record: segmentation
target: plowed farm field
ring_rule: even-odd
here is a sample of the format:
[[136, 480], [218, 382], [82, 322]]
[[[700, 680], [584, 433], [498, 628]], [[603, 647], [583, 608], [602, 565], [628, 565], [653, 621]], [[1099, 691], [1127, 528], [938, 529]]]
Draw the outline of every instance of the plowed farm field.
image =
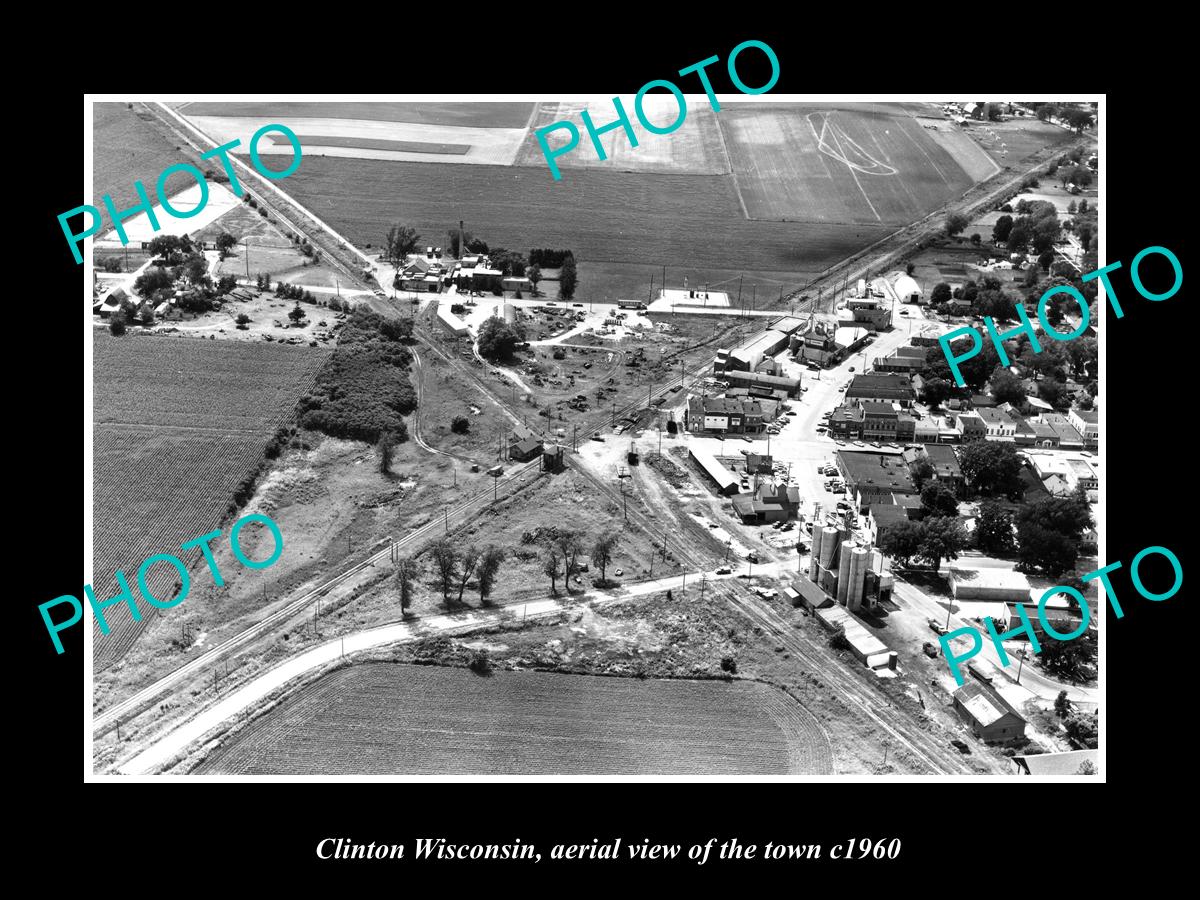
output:
[[[323, 349], [133, 334], [117, 338], [97, 329], [94, 342], [93, 471], [93, 588], [99, 601], [117, 595], [119, 588], [113, 572], [121, 569], [132, 584], [141, 561], [156, 553], [179, 553], [179, 545], [221, 526], [236, 487], [257, 466], [268, 440], [291, 413], [330, 351]], [[120, 659], [150, 622], [153, 607], [141, 600], [142, 620], [134, 623], [122, 603], [109, 608], [110, 635], [104, 636], [93, 621], [95, 666], [102, 671]], [[175, 572], [164, 563], [149, 571], [148, 586], [162, 600], [175, 596]], [[202, 558], [195, 548], [184, 561], [192, 565]]]
[[755, 682], [634, 679], [499, 670], [483, 678], [466, 669], [373, 663], [353, 666], [327, 675], [232, 737], [194, 770], [198, 774], [489, 774], [617, 775], [830, 774], [830, 748], [819, 726], [800, 705], [775, 688]]

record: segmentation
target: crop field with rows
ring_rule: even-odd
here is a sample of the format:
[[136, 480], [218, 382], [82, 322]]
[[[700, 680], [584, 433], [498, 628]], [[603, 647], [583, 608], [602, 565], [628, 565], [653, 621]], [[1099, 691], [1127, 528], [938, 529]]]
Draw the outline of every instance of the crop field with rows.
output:
[[467, 669], [371, 663], [336, 671], [312, 684], [234, 736], [200, 765], [195, 773], [276, 774], [682, 774], [686, 775], [830, 773], [829, 745], [819, 726], [799, 705], [777, 689], [760, 683], [620, 678], [499, 670], [484, 678]]
[[[119, 589], [114, 573], [123, 570], [136, 594], [136, 570], [146, 558], [159, 552], [180, 555], [179, 545], [223, 525], [236, 487], [259, 465], [266, 444], [280, 425], [287, 421], [330, 351], [323, 349], [132, 334], [117, 338], [98, 330], [94, 340], [93, 475], [93, 588], [99, 601], [116, 595]], [[102, 635], [94, 621], [95, 665], [101, 671], [119, 660], [148, 625], [153, 608], [139, 597], [143, 620], [134, 623], [122, 603], [109, 608], [110, 635]], [[163, 601], [175, 595], [176, 573], [167, 563], [151, 569], [147, 586]], [[199, 549], [193, 549], [184, 561], [192, 566], [202, 558]]]

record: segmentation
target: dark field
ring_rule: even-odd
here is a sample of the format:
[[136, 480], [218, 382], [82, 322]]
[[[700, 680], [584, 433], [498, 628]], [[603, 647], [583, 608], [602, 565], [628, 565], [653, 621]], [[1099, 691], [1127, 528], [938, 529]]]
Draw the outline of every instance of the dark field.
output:
[[197, 768], [194, 774], [550, 774], [573, 775], [596, 774], [817, 774], [830, 772], [828, 742], [809, 713], [779, 690], [754, 682], [663, 680], [499, 671], [482, 678], [467, 669], [378, 663], [357, 665], [325, 676], [236, 735]]
[[[892, 231], [884, 226], [749, 221], [743, 216], [731, 178], [723, 176], [682, 176], [585, 170], [557, 183], [533, 168], [314, 158], [287, 180], [286, 191], [357, 244], [379, 243], [386, 229], [398, 219], [414, 225], [426, 241], [441, 241], [451, 225], [464, 218], [470, 231], [491, 245], [523, 250], [538, 246], [570, 247], [579, 262], [635, 263], [745, 271], [793, 272], [821, 270]], [[589, 292], [603, 287], [581, 281], [578, 298], [595, 299]]]
[[[163, 169], [171, 165], [192, 160], [123, 103], [94, 103], [93, 108], [93, 197], [87, 201], [104, 211], [102, 197], [109, 193], [117, 210], [127, 210], [139, 201], [133, 185], [136, 179], [142, 182], [152, 203], [156, 203], [155, 184]], [[195, 182], [185, 173], [176, 173], [167, 183], [167, 193]], [[108, 215], [104, 212], [105, 224], [100, 233], [109, 230]]]
[[297, 102], [261, 101], [247, 102], [224, 102], [216, 101], [181, 104], [175, 107], [188, 116], [262, 116], [265, 122], [275, 121], [274, 117], [316, 117], [416, 123], [437, 125], [506, 128], [524, 128], [535, 105], [531, 102], [341, 102], [319, 101]]
[[[116, 569], [125, 572], [132, 585], [142, 561], [155, 553], [179, 553], [180, 544], [222, 526], [237, 485], [256, 467], [275, 428], [290, 417], [300, 395], [307, 390], [329, 350], [243, 342], [226, 342], [131, 334], [118, 339], [99, 329], [94, 332], [93, 587], [98, 601], [117, 595]], [[141, 600], [142, 622], [133, 622], [123, 604], [109, 608], [110, 635], [104, 636], [93, 621], [95, 665], [101, 671], [118, 661], [146, 627], [155, 608]], [[175, 571], [163, 563], [152, 570], [147, 581], [159, 600], [174, 596]], [[192, 565], [201, 558], [194, 548], [184, 561]], [[196, 578], [209, 578], [205, 569]]]
[[[427, 142], [405, 141], [324, 135], [296, 135], [303, 147], [339, 147], [390, 150], [401, 152], [464, 155], [470, 150], [471, 145]], [[288, 143], [287, 136], [272, 136], [272, 142], [276, 144]]]

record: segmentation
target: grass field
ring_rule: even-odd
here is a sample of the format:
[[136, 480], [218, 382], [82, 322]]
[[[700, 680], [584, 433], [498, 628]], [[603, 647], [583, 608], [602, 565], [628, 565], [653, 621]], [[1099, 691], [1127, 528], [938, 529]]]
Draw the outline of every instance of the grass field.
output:
[[750, 682], [647, 680], [523, 672], [497, 672], [482, 678], [466, 669], [379, 664], [357, 665], [326, 676], [233, 737], [195, 770], [196, 774], [556, 774], [684, 774], [688, 775], [828, 773], [828, 746], [817, 725], [799, 705], [774, 688]]
[[[731, 178], [577, 170], [555, 183], [542, 168], [508, 167], [311, 158], [287, 180], [287, 192], [356, 243], [380, 243], [387, 228], [399, 219], [414, 225], [426, 241], [442, 241], [448, 228], [462, 218], [473, 234], [494, 245], [523, 250], [543, 246], [570, 247], [580, 263], [598, 261], [720, 268], [736, 271], [814, 271], [824, 268], [892, 230], [879, 224], [818, 224], [747, 221], [743, 216]], [[581, 281], [576, 299], [603, 297], [603, 286]]]
[[242, 102], [203, 101], [175, 105], [186, 116], [233, 116], [262, 118], [264, 123], [277, 121], [279, 117], [343, 118], [360, 120], [490, 128], [524, 128], [535, 105], [531, 102], [336, 102], [326, 101], [292, 102], [266, 101]]
[[[615, 105], [610, 101], [544, 103], [540, 105], [516, 160], [516, 165], [541, 167], [547, 178], [551, 178], [545, 157], [533, 132], [556, 121], [570, 121], [580, 132], [579, 142], [574, 150], [557, 158], [556, 163], [564, 173], [572, 169], [591, 168], [612, 171], [682, 174], [723, 175], [731, 171], [715, 113], [706, 100], [689, 103], [683, 124], [671, 134], [660, 135], [647, 131], [636, 118], [633, 96], [623, 96], [622, 103], [632, 122], [638, 141], [637, 147], [632, 146], [623, 128], [600, 135], [607, 159], [600, 161], [579, 114], [585, 108], [597, 128], [615, 120]], [[649, 121], [658, 127], [668, 127], [678, 117], [678, 104], [672, 94], [646, 94], [642, 110]], [[558, 129], [546, 135], [552, 149], [557, 149], [568, 143], [569, 131]]]
[[[117, 210], [125, 210], [139, 202], [134, 187], [134, 180], [141, 180], [149, 196], [153, 199], [156, 180], [165, 167], [189, 160], [154, 127], [140, 117], [124, 103], [94, 103], [93, 108], [93, 197], [89, 202], [103, 210], [102, 197], [109, 193]], [[177, 190], [188, 183], [187, 175], [172, 176], [167, 188]]]
[[[94, 333], [94, 432], [93, 487], [94, 557], [93, 586], [99, 600], [117, 595], [118, 587], [113, 572], [122, 570], [132, 579], [143, 560], [154, 553], [177, 552], [180, 544], [221, 526], [236, 486], [257, 466], [268, 439], [291, 412], [328, 354], [327, 350], [137, 335], [116, 338], [99, 329]], [[109, 636], [95, 632], [95, 660], [98, 671], [118, 661], [149, 623], [152, 607], [142, 602], [143, 622], [133, 623], [125, 610], [112, 609]], [[160, 599], [173, 597], [174, 574], [169, 566], [158, 566], [150, 573], [149, 584]], [[198, 549], [185, 562], [199, 561]]]
[[962, 193], [975, 182], [954, 159], [914, 118], [900, 113], [837, 109], [824, 106], [790, 105], [786, 108], [722, 110], [717, 118], [724, 132], [746, 211], [751, 218], [836, 223], [908, 224]]

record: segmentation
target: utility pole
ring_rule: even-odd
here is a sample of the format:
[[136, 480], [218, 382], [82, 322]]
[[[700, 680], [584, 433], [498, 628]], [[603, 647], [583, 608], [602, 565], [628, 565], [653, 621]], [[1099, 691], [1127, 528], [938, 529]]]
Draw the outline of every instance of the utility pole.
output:
[[703, 601], [704, 593], [706, 582], [706, 573], [702, 573], [701, 578], [701, 587], [700, 598], [701, 602]]
[[445, 533], [448, 534], [448, 511], [444, 508], [444, 525]]
[[249, 244], [247, 238], [243, 243], [245, 250], [246, 276], [248, 281], [250, 276], [249, 271]]
[[742, 280], [743, 276], [739, 274], [739, 282], [737, 302], [740, 312], [744, 312], [742, 305]]
[[648, 303], [652, 302], [653, 286], [654, 280], [654, 276], [652, 273], [648, 297]]
[[623, 508], [623, 518], [627, 523], [627, 496], [624, 487], [624, 480], [621, 481]]

